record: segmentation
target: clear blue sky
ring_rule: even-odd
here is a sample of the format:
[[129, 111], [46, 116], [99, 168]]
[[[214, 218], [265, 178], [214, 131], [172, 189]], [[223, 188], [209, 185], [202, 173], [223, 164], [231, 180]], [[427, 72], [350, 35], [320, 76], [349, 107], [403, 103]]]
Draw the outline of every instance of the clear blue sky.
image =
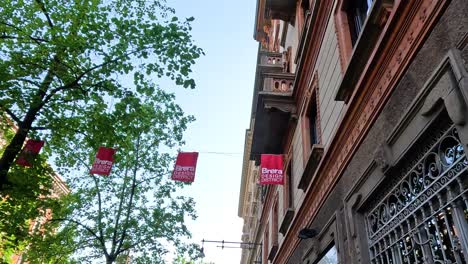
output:
[[[195, 90], [184, 91], [180, 88], [175, 88], [178, 102], [186, 112], [194, 115], [197, 120], [187, 130], [185, 139], [187, 143], [183, 150], [188, 151], [200, 151], [195, 183], [183, 191], [195, 199], [199, 219], [189, 224], [193, 237], [192, 241], [200, 241], [204, 238], [212, 240], [240, 241], [242, 230], [242, 221], [237, 214], [245, 130], [249, 127], [250, 113], [258, 44], [253, 38], [253, 32], [256, 0], [223, 1], [209, 0], [190, 1], [186, 0], [168, 0], [168, 4], [175, 8], [179, 17], [195, 17], [193, 28], [193, 37], [197, 44], [204, 49], [206, 55], [197, 61], [193, 72], [198, 86]], [[222, 249], [213, 244], [205, 243], [205, 260], [221, 264], [239, 264], [241, 249]], [[215, 155], [202, 152], [219, 152], [240, 153], [236, 155]]]

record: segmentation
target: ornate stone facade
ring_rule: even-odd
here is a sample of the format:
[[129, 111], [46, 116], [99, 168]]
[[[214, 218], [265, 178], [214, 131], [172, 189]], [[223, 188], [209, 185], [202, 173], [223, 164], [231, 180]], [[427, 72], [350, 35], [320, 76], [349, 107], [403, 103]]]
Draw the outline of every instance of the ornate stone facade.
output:
[[[253, 234], [249, 241], [263, 244], [267, 254], [260, 253], [260, 248], [251, 249], [241, 263], [321, 263], [321, 257], [332, 263], [468, 263], [468, 165], [465, 154], [468, 150], [468, 17], [468, 2], [461, 0], [429, 0], [407, 1], [375, 0], [297, 1], [294, 21], [268, 17], [269, 2], [259, 0], [256, 24], [269, 23], [281, 28], [267, 35], [272, 43], [282, 43], [279, 52], [292, 50], [294, 82], [290, 101], [282, 100], [288, 107], [272, 107], [268, 124], [261, 120], [266, 117], [253, 112], [251, 130], [255, 132], [251, 140], [256, 152], [246, 151], [245, 155], [254, 160], [260, 153], [285, 153], [285, 168], [290, 185], [262, 187], [265, 191], [264, 198], [258, 207], [260, 223], [253, 229], [245, 229]], [[305, 228], [314, 229], [319, 234], [312, 239], [300, 239], [297, 234]], [[365, 18], [352, 42], [353, 16], [363, 17], [363, 9]], [[254, 96], [255, 109], [265, 109], [265, 103]], [[272, 233], [279, 233], [277, 247], [272, 251], [275, 241], [271, 241]], [[268, 130], [268, 140], [276, 143], [262, 141], [261, 134]], [[273, 210], [275, 196], [279, 198], [279, 210]], [[277, 218], [279, 231], [270, 224]], [[261, 93], [260, 89], [256, 80], [255, 91]], [[277, 118], [275, 112], [286, 113]], [[316, 149], [322, 149], [323, 153], [317, 155]], [[318, 135], [320, 141], [310, 140]], [[274, 32], [287, 32], [277, 36]], [[284, 199], [283, 195], [290, 195], [290, 199]]]

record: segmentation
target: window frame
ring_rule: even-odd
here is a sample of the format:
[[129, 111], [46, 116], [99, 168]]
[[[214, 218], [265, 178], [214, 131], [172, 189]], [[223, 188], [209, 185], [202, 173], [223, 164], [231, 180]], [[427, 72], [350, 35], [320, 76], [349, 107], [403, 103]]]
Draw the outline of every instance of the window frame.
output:
[[[352, 47], [356, 45], [358, 39], [363, 30], [365, 22], [368, 16], [372, 6], [373, 0], [359, 0], [357, 1], [361, 1], [358, 3], [354, 2], [357, 0], [352, 0], [354, 1], [348, 1], [346, 11], [348, 22], [350, 19], [352, 23], [348, 23], [349, 28]], [[363, 8], [365, 4], [366, 8]], [[359, 12], [364, 12], [364, 14]]]
[[[334, 22], [340, 60], [341, 69], [342, 73], [345, 73], [353, 55], [355, 49], [361, 50], [359, 56], [361, 60], [365, 57], [367, 58], [368, 54], [361, 54], [363, 49], [365, 49], [374, 44], [378, 37], [382, 32], [384, 26], [387, 22], [394, 5], [395, 0], [360, 0], [366, 3], [367, 6], [366, 15], [361, 22], [361, 28], [359, 32], [353, 36], [352, 28], [354, 28], [354, 21], [350, 17], [350, 4], [354, 2], [354, 0], [338, 0], [333, 13], [334, 15]], [[362, 33], [367, 35], [365, 41], [360, 41]]]
[[292, 178], [293, 158], [292, 150], [287, 154], [287, 158], [285, 164], [285, 168], [284, 170], [285, 172], [283, 188], [283, 216], [286, 214], [288, 209], [292, 208], [293, 202], [293, 191], [291, 187], [293, 184]]
[[278, 205], [279, 198], [278, 200], [278, 195], [276, 195], [272, 209], [272, 213], [271, 232], [271, 244], [270, 251], [273, 246], [278, 246], [279, 240], [279, 234], [278, 236], [279, 230], [278, 218], [279, 214]]
[[[301, 112], [301, 127], [302, 137], [303, 159], [303, 165], [306, 165], [313, 149], [314, 145], [320, 145], [322, 142], [321, 124], [320, 113], [319, 95], [318, 78], [318, 74], [316, 71], [312, 79], [311, 85], [306, 93], [303, 105], [303, 109]], [[312, 143], [310, 135], [310, 118], [309, 116], [313, 106], [315, 110], [315, 118], [316, 142]]]
[[339, 263], [339, 259], [338, 248], [334, 241], [331, 241], [328, 246], [323, 250], [317, 259], [314, 263], [315, 264], [320, 264], [321, 262], [324, 258], [330, 251], [333, 247], [336, 253], [337, 261], [337, 263]]

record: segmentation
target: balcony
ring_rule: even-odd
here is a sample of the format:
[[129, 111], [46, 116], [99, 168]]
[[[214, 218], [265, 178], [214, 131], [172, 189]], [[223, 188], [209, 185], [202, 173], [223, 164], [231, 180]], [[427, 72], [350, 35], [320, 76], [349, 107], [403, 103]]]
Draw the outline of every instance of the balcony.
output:
[[279, 73], [283, 71], [284, 69], [283, 58], [282, 53], [271, 52], [265, 51], [259, 51], [259, 57], [258, 68], [261, 73]]
[[284, 21], [288, 21], [294, 16], [295, 12], [296, 5], [296, 1], [290, 0], [266, 0], [266, 12], [268, 16], [272, 19], [279, 19]]
[[254, 97], [254, 101], [255, 111], [252, 112], [254, 116], [254, 124], [251, 154], [250, 160], [259, 161], [260, 154], [266, 153], [271, 154], [279, 154], [283, 153], [282, 145], [289, 123], [290, 118], [295, 116], [296, 112], [296, 107], [292, 96], [294, 80], [294, 74], [284, 73], [273, 73], [269, 72], [260, 74], [256, 83], [256, 87], [257, 93]]
[[296, 1], [292, 0], [257, 0], [256, 18], [255, 23], [254, 34], [254, 38], [258, 41], [265, 38], [265, 33], [264, 26], [268, 26], [271, 22], [272, 19], [276, 19], [281, 20], [288, 22], [292, 22], [295, 15], [296, 9]]
[[259, 93], [274, 95], [272, 94], [281, 95], [292, 95], [293, 87], [294, 75], [285, 73], [281, 74], [276, 74], [266, 73], [268, 74], [264, 74], [264, 76], [263, 91]]

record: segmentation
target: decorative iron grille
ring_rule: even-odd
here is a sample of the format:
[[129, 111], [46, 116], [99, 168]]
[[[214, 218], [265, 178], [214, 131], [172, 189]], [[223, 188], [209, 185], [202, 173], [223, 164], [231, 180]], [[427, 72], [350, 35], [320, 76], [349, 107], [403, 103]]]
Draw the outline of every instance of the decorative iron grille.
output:
[[409, 264], [418, 263], [468, 263], [468, 208], [467, 189], [468, 161], [465, 154], [456, 129], [452, 126], [448, 129], [436, 134], [428, 148], [418, 148], [424, 151], [413, 161], [408, 161], [407, 169], [394, 179], [383, 195], [376, 199], [376, 203], [366, 216], [368, 238], [371, 262], [382, 264], [405, 263]]

